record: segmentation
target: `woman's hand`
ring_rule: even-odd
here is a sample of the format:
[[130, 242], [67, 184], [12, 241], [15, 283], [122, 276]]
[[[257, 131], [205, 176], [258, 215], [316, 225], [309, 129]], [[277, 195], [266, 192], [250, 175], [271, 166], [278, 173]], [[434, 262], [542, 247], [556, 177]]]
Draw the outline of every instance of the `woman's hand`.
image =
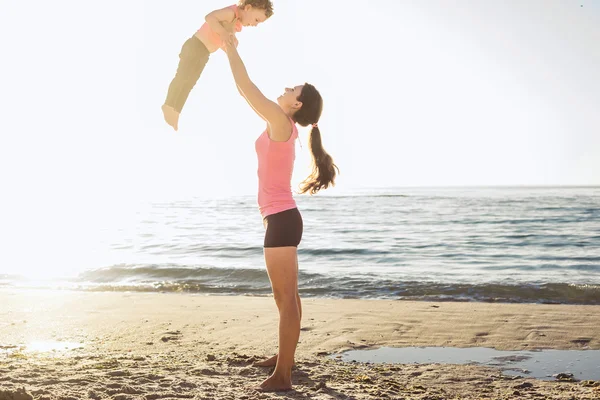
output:
[[234, 34], [233, 39], [233, 40], [224, 43], [223, 50], [227, 53], [229, 53], [230, 49], [237, 51], [238, 41]]
[[219, 36], [224, 46], [226, 46], [230, 44], [235, 44], [233, 43], [238, 41], [237, 40], [232, 32], [228, 32], [227, 31], [220, 33]]
[[269, 123], [274, 131], [281, 131], [291, 132], [290, 122], [289, 119], [278, 104], [266, 98], [251, 80], [244, 64], [233, 42], [229, 42], [223, 50], [226, 52], [234, 79], [240, 94], [244, 97], [251, 107], [261, 118]]

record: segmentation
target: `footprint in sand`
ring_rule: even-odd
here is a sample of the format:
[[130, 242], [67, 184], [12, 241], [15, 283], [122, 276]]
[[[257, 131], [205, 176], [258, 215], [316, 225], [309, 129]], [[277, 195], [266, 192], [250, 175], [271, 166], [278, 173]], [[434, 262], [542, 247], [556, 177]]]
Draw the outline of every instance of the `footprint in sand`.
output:
[[113, 371], [107, 372], [107, 375], [113, 377], [121, 377], [130, 375], [129, 372], [121, 370], [115, 370], [117, 371]]
[[242, 368], [238, 371], [238, 375], [244, 376], [248, 376], [253, 374], [255, 372], [252, 368], [246, 367], [247, 368]]
[[18, 400], [32, 400], [33, 398], [23, 387], [22, 389], [18, 389], [15, 391], [8, 391], [0, 390], [0, 399], [5, 400], [3, 399]]
[[149, 374], [141, 378], [145, 378], [153, 382], [159, 381], [165, 378], [163, 375], [151, 374]]
[[571, 340], [571, 343], [578, 344], [584, 346], [588, 346], [592, 339], [590, 338], [579, 338], [577, 339]]
[[204, 375], [209, 376], [219, 375], [221, 374], [217, 371], [212, 369], [207, 368], [204, 368], [200, 369], [195, 369], [190, 372], [190, 374], [198, 376]]
[[110, 384], [106, 384], [106, 388], [111, 389], [117, 389], [121, 388], [122, 385], [119, 383], [108, 383]]
[[170, 331], [163, 334], [166, 335], [162, 337], [161, 340], [162, 341], [166, 343], [167, 342], [172, 341], [176, 341], [181, 339], [181, 335], [182, 335], [181, 331]]
[[177, 384], [178, 387], [184, 389], [194, 389], [198, 387], [199, 386], [191, 382], [186, 381], [182, 381]]

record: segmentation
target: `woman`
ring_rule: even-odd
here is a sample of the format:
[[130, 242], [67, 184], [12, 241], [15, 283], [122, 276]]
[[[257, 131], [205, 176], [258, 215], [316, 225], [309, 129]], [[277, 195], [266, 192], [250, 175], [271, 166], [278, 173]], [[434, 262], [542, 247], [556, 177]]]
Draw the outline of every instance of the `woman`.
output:
[[301, 185], [300, 192], [313, 194], [334, 184], [337, 168], [329, 154], [323, 149], [320, 131], [317, 124], [322, 112], [322, 99], [315, 87], [307, 83], [288, 89], [274, 102], [267, 99], [250, 79], [243, 63], [233, 43], [227, 43], [227, 53], [230, 65], [238, 90], [252, 108], [267, 124], [266, 130], [260, 135], [255, 144], [258, 160], [258, 172], [259, 184], [258, 203], [266, 230], [264, 241], [264, 257], [276, 304], [279, 311], [279, 354], [257, 365], [262, 366], [276, 365], [273, 374], [255, 389], [263, 391], [284, 391], [292, 389], [291, 371], [294, 363], [294, 356], [300, 333], [301, 305], [298, 290], [298, 272], [297, 249], [302, 237], [303, 222], [292, 195], [291, 181], [295, 156], [295, 140], [298, 136], [296, 124], [303, 126], [312, 125], [309, 142], [313, 158], [313, 169], [311, 174]]

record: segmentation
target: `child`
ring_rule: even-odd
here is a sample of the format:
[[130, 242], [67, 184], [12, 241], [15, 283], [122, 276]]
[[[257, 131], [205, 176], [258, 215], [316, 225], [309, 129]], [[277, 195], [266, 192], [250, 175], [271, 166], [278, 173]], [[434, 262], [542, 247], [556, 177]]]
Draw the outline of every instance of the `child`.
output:
[[234, 32], [241, 32], [243, 26], [256, 26], [273, 15], [273, 6], [271, 0], [239, 0], [238, 4], [210, 12], [205, 18], [205, 22], [199, 30], [189, 39], [184, 44], [179, 55], [180, 59], [176, 74], [169, 87], [167, 96], [162, 108], [165, 121], [176, 130], [178, 130], [178, 122], [180, 114], [190, 92], [199, 78], [211, 54], [221, 48], [225, 49], [226, 42], [232, 42], [236, 47], [238, 42]]

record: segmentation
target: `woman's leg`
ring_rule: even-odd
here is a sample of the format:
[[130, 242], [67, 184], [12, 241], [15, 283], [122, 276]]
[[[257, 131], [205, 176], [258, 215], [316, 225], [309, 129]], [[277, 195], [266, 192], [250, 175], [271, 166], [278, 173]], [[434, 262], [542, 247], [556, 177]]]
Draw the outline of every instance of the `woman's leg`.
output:
[[299, 295], [298, 284], [299, 266], [297, 252], [296, 253], [296, 293], [297, 303], [299, 311], [299, 316], [301, 321], [302, 319], [302, 311], [301, 300]]
[[[263, 367], [271, 367], [276, 365], [278, 356], [277, 357], [277, 354], [266, 360], [260, 362], [254, 363], [254, 366]], [[299, 316], [300, 320], [302, 320], [302, 311], [301, 300], [299, 295], [298, 286], [296, 286], [296, 296], [298, 308]], [[298, 260], [296, 256], [296, 280], [298, 276]]]
[[294, 361], [294, 356], [300, 333], [300, 310], [298, 302], [297, 259], [297, 247], [274, 247], [264, 249], [265, 259], [275, 301], [278, 308], [280, 317], [279, 324], [279, 351], [275, 369], [272, 375], [260, 385], [259, 389], [265, 391], [277, 391], [288, 390], [292, 388], [291, 371]]

